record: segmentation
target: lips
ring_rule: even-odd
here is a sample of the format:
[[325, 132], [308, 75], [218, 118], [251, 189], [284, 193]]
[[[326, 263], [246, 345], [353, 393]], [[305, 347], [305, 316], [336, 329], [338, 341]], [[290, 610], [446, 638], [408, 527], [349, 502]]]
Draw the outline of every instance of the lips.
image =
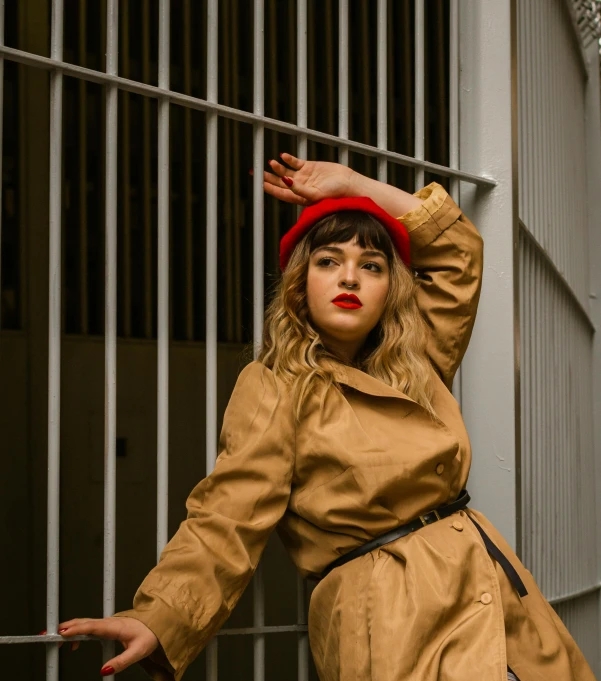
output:
[[356, 309], [362, 306], [360, 299], [354, 294], [341, 294], [332, 300], [333, 303], [340, 307], [343, 307], [349, 309]]
[[334, 302], [346, 300], [360, 305], [362, 304], [360, 300], [356, 295], [352, 294], [341, 294], [334, 298], [332, 302]]

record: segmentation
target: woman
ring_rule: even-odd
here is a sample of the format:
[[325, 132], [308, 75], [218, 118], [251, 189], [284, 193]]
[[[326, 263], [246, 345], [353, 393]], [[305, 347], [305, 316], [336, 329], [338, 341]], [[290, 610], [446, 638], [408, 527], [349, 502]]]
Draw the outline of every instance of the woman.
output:
[[193, 489], [187, 501], [187, 516], [134, 596], [133, 608], [103, 619], [74, 619], [58, 626], [64, 637], [87, 634], [120, 640], [126, 650], [105, 665], [107, 675], [139, 662], [153, 679], [178, 679], [224, 623], [251, 579], [270, 533], [276, 528], [302, 576], [318, 581], [311, 598], [308, 623], [311, 649], [321, 681], [501, 681], [518, 677], [522, 681], [594, 681], [593, 673], [574, 641], [512, 549], [482, 513], [467, 507], [466, 485], [471, 461], [470, 445], [458, 404], [450, 391], [473, 328], [481, 286], [483, 245], [477, 230], [439, 183], [432, 183], [413, 196], [337, 164], [305, 161], [282, 153], [287, 167], [273, 160], [264, 180], [265, 192], [279, 199], [308, 206], [280, 244], [282, 279], [266, 315], [261, 355], [241, 371], [225, 412], [216, 469]]

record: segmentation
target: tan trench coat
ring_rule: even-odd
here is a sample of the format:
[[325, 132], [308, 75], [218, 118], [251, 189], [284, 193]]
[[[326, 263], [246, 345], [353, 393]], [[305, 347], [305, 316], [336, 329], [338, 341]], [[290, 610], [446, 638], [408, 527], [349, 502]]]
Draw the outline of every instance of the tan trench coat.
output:
[[[425, 203], [400, 218], [410, 232], [413, 266], [423, 274], [417, 302], [432, 331], [429, 349], [436, 386], [434, 405], [439, 419], [433, 423], [424, 409], [406, 395], [355, 368], [332, 364], [345, 392], [331, 391], [321, 412], [318, 391], [312, 397], [299, 427], [294, 427], [287, 387], [257, 360], [241, 371], [224, 416], [216, 468], [192, 490], [186, 504], [187, 516], [136, 593], [132, 609], [115, 614], [140, 619], [157, 635], [162, 647], [140, 662], [153, 679], [177, 680], [224, 623], [250, 580], [271, 532], [276, 528], [302, 576], [315, 577], [335, 558], [367, 540], [455, 498], [467, 483], [471, 460], [470, 443], [458, 405], [449, 388], [469, 342], [480, 294], [484, 244], [476, 229], [440, 184], [432, 183], [415, 194]], [[309, 613], [310, 646], [321, 681], [506, 681], [507, 663], [522, 681], [595, 681], [592, 671], [569, 633], [508, 544], [483, 514], [469, 507], [331, 571], [313, 590]], [[521, 598], [500, 566], [490, 556], [469, 515], [474, 517], [515, 567], [529, 592]]]

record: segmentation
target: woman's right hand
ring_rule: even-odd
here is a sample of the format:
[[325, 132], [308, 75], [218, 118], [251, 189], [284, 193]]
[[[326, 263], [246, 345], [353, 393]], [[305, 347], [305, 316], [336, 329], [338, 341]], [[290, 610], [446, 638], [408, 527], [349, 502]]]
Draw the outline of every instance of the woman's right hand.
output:
[[326, 198], [334, 198], [358, 195], [360, 181], [363, 177], [348, 167], [337, 163], [304, 160], [287, 153], [282, 153], [280, 158], [292, 168], [287, 167], [273, 159], [268, 162], [274, 173], [264, 172], [264, 191], [274, 197], [287, 202], [305, 206]]
[[159, 645], [158, 637], [144, 624], [133, 617], [109, 617], [98, 619], [80, 618], [62, 622], [57, 629], [62, 637], [66, 638], [76, 635], [90, 635], [111, 640], [119, 640], [125, 649], [123, 653], [106, 662], [103, 669], [111, 667], [113, 671], [106, 670], [104, 675], [121, 672], [126, 668], [151, 654]]

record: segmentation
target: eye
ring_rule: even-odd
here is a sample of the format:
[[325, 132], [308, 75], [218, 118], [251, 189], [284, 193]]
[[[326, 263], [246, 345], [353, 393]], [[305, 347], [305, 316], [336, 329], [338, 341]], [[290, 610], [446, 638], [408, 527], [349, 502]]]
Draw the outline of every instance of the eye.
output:
[[[333, 262], [333, 259], [328, 257], [324, 257], [317, 262], [317, 266], [323, 267], [327, 267], [329, 266], [323, 263], [329, 262]], [[374, 262], [370, 262], [365, 264], [365, 266], [371, 266], [377, 268], [374, 270], [369, 271], [382, 272], [383, 268], [378, 264]]]

